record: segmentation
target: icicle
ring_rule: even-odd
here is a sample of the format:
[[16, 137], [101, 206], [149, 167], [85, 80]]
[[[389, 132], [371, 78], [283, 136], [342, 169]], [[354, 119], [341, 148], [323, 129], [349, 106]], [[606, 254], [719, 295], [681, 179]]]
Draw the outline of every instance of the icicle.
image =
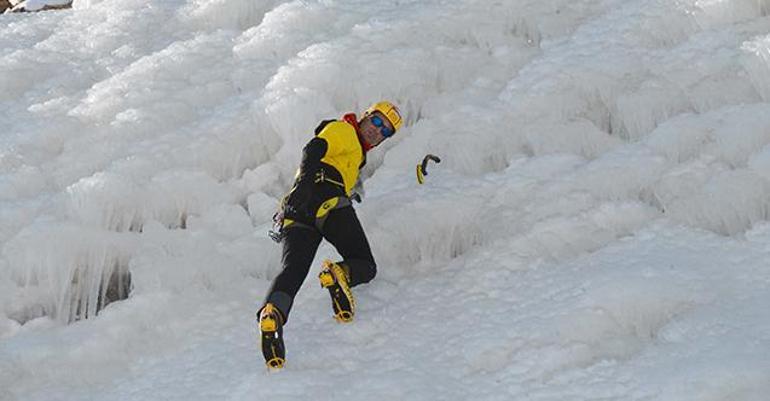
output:
[[747, 71], [752, 82], [762, 97], [766, 101], [770, 101], [770, 35], [768, 35], [743, 44], [741, 50], [745, 52], [742, 62]]
[[93, 317], [109, 303], [127, 297], [130, 281], [129, 262], [138, 243], [137, 235], [114, 233], [80, 227], [67, 227], [35, 232], [14, 239], [8, 248], [8, 261], [16, 276], [23, 277], [21, 281], [22, 287], [37, 287], [41, 289], [39, 298], [34, 300], [45, 308], [43, 313], [62, 322], [68, 322]]

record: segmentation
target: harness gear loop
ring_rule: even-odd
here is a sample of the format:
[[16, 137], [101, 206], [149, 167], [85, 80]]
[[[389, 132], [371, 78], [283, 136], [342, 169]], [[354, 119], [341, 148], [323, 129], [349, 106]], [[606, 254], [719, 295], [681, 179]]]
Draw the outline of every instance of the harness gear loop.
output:
[[320, 231], [321, 231], [325, 222], [328, 217], [329, 213], [333, 210], [353, 205], [349, 197], [343, 196], [331, 198], [322, 203], [318, 210], [316, 214], [315, 227]]
[[344, 189], [345, 187], [344, 183], [341, 182], [330, 178], [326, 177], [325, 171], [322, 169], [316, 173], [315, 181], [313, 181], [317, 184], [320, 183], [325, 182], [338, 186]]
[[282, 211], [275, 214], [273, 218], [274, 222], [273, 229], [268, 232], [269, 237], [279, 244], [285, 236], [285, 231], [290, 227], [294, 227], [322, 231], [324, 224], [329, 214], [333, 210], [353, 205], [351, 199], [345, 196], [339, 196], [328, 199], [321, 204], [316, 212], [315, 221], [313, 226], [291, 219], [285, 218]]

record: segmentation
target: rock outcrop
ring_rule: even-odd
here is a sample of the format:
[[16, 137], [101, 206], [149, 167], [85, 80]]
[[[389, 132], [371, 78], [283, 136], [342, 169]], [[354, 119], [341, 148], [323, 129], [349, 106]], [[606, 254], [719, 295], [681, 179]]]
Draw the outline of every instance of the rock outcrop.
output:
[[0, 12], [6, 13], [9, 12], [33, 12], [49, 10], [67, 9], [72, 7], [73, 0], [0, 0]]

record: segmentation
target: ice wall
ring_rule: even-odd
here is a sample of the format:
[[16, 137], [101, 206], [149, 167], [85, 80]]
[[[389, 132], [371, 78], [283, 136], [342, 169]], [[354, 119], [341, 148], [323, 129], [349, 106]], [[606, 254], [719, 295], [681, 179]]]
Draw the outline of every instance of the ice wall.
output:
[[[387, 97], [402, 106], [406, 128], [369, 155], [365, 169], [367, 195], [358, 210], [381, 269], [378, 283], [363, 290], [369, 319], [337, 339], [375, 347], [343, 368], [372, 375], [359, 386], [383, 385], [393, 372], [423, 371], [425, 376], [407, 376], [416, 389], [439, 376], [474, 380], [473, 396], [500, 397], [500, 388], [539, 399], [586, 398], [703, 400], [756, 394], [766, 388], [766, 280], [770, 178], [768, 0], [715, 1], [601, 0], [411, 1], [79, 0], [72, 11], [0, 18], [0, 338], [19, 341], [0, 349], [0, 375], [0, 399], [12, 390], [46, 399], [50, 387], [101, 384], [106, 393], [158, 396], [157, 380], [178, 379], [166, 374], [169, 366], [193, 366], [179, 376], [186, 387], [163, 386], [173, 397], [209, 395], [219, 383], [228, 397], [236, 390], [251, 397], [254, 366], [250, 319], [279, 267], [280, 249], [265, 236], [277, 202], [290, 185], [302, 148], [318, 121], [365, 108], [372, 101]], [[296, 348], [301, 367], [320, 375], [290, 375], [285, 388], [296, 392], [298, 376], [323, 383], [326, 359], [308, 342]], [[427, 152], [442, 156], [422, 187], [415, 182], [414, 166]], [[319, 342], [339, 334], [316, 326], [319, 314], [302, 314], [297, 323]], [[47, 348], [24, 344], [28, 334], [65, 335], [74, 346], [63, 353], [51, 336]], [[418, 340], [407, 353], [393, 354], [393, 326]], [[304, 292], [297, 304], [318, 313], [321, 295]], [[150, 384], [115, 379], [131, 369]], [[338, 258], [332, 247], [322, 246], [318, 257]], [[704, 384], [695, 392], [683, 390], [680, 382]], [[91, 373], [87, 378], [68, 373], [75, 366]], [[199, 395], [191, 377], [209, 386]], [[129, 301], [106, 305], [131, 290]], [[457, 397], [449, 382], [442, 395]], [[482, 330], [463, 330], [470, 321]]]
[[[261, 235], [276, 203], [291, 181], [301, 148], [318, 120], [361, 109], [382, 96], [401, 104], [408, 127], [371, 156], [364, 174], [371, 182], [369, 197], [395, 200], [367, 206], [362, 213], [385, 263], [403, 266], [393, 274], [407, 275], [412, 264], [427, 269], [496, 242], [517, 249], [522, 264], [535, 259], [558, 261], [596, 250], [660, 218], [725, 235], [740, 235], [768, 216], [768, 112], [767, 2], [550, 1], [440, 2], [367, 3], [363, 12], [357, 2], [264, 1], [175, 1], [156, 3], [106, 0], [74, 2], [75, 10], [36, 16], [11, 16], [0, 28], [0, 104], [4, 112], [0, 147], [3, 261], [7, 299], [28, 300], [5, 309], [7, 315], [34, 305], [65, 321], [79, 315], [66, 294], [81, 291], [89, 317], [114, 269], [134, 271], [132, 284], [168, 286], [182, 274], [153, 275], [146, 226], [153, 227], [153, 241], [236, 241], [238, 250], [213, 246], [219, 264], [236, 258], [240, 276], [268, 278], [276, 267], [253, 255], [271, 254]], [[445, 159], [435, 178], [452, 183], [417, 194], [415, 184], [401, 176], [428, 151]], [[193, 263], [179, 268], [207, 283], [218, 281], [211, 267]], [[413, 221], [421, 221], [422, 234], [409, 231]]]

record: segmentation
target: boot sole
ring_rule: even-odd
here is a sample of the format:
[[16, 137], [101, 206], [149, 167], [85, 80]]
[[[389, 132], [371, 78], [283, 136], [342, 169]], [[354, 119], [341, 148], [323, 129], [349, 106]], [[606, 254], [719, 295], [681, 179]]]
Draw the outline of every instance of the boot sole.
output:
[[341, 323], [347, 323], [352, 322], [354, 315], [354, 310], [355, 306], [353, 297], [349, 290], [346, 291], [345, 287], [339, 284], [332, 270], [334, 264], [329, 261], [324, 261], [324, 269], [319, 275], [319, 280], [322, 287], [328, 289], [331, 297], [335, 320]]
[[266, 366], [270, 369], [276, 370], [284, 368], [285, 362], [285, 349], [282, 337], [278, 331], [278, 324], [275, 318], [271, 317], [267, 317], [260, 320], [259, 324], [261, 335], [261, 344], [262, 352], [266, 362]]

